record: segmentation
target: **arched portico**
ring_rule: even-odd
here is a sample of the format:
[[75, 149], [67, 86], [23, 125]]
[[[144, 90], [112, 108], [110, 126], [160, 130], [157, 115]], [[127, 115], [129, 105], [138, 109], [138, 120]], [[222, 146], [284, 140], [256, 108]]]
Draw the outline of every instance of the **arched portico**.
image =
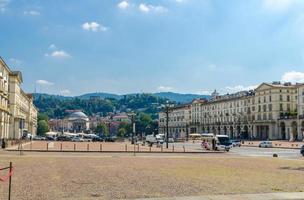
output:
[[227, 134], [227, 127], [225, 126], [223, 127], [224, 133], [226, 136]]
[[230, 126], [230, 136], [228, 137], [233, 138], [234, 138], [234, 130], [233, 126]]
[[290, 141], [294, 141], [298, 139], [298, 131], [297, 122], [295, 121], [294, 120], [291, 124], [290, 140]]
[[285, 122], [281, 122], [280, 125], [280, 132], [281, 138], [282, 140], [286, 140], [287, 139], [286, 134], [286, 127]]

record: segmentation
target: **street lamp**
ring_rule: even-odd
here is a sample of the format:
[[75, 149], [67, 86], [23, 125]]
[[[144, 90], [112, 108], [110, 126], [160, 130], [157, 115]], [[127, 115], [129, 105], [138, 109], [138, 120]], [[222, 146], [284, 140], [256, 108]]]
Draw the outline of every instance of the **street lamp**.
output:
[[135, 127], [136, 129], [135, 124], [135, 118], [136, 114], [133, 112], [128, 114], [131, 118], [132, 128], [131, 143], [132, 144], [134, 144], [134, 136], [136, 131]]
[[172, 106], [172, 104], [169, 104], [169, 101], [167, 101], [165, 106], [166, 120], [166, 147], [168, 150], [169, 146], [168, 142], [169, 140], [169, 114], [171, 110], [170, 109]]

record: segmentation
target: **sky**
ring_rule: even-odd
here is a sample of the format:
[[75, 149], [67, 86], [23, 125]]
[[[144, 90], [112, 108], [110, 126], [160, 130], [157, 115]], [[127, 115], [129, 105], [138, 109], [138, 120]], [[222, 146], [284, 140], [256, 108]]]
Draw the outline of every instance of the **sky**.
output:
[[262, 82], [280, 81], [285, 82], [304, 82], [304, 1], [298, 0], [144, 0], [0, 0], [0, 55], [12, 70], [22, 71], [24, 82], [22, 87], [27, 92], [39, 92], [72, 96], [93, 92], [107, 92], [121, 94], [140, 92], [160, 92], [167, 91], [185, 93], [209, 94], [215, 89], [223, 93], [252, 89]]

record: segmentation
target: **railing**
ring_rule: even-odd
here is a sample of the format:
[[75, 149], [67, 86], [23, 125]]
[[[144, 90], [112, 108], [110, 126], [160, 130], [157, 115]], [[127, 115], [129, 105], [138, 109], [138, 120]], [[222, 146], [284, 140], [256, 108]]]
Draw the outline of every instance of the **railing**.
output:
[[285, 116], [281, 116], [277, 119], [279, 120], [290, 119], [297, 119], [297, 115], [288, 115], [290, 116], [286, 115]]

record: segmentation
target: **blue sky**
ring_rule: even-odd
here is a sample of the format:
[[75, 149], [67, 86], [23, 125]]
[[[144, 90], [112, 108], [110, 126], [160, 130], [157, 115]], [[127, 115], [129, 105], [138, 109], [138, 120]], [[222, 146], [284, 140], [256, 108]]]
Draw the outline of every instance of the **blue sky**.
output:
[[155, 0], [64, 0], [0, 0], [0, 54], [13, 70], [22, 70], [24, 78], [23, 88], [28, 92], [33, 92], [36, 84], [37, 91], [65, 95], [77, 95], [89, 92], [111, 92], [121, 94], [139, 92], [173, 91], [177, 92], [207, 94], [216, 89], [223, 93], [252, 88], [261, 82], [282, 81], [304, 82], [304, 1], [300, 0]]

